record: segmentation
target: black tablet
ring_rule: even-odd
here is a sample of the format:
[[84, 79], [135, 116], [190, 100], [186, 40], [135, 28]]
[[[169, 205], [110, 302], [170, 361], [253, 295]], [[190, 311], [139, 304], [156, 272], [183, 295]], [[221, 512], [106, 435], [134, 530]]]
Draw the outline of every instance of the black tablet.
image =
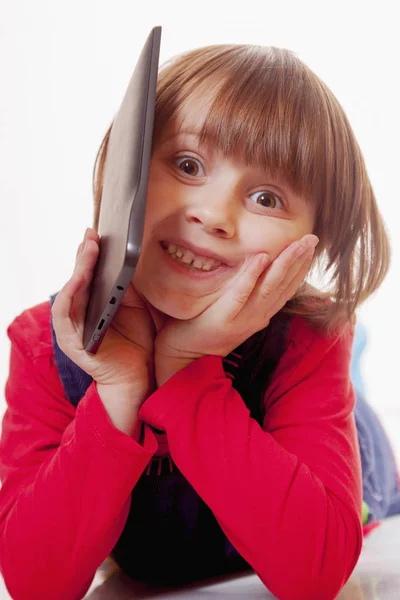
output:
[[100, 250], [93, 277], [85, 320], [83, 343], [86, 351], [95, 355], [134, 274], [139, 257], [142, 244], [152, 140], [161, 33], [161, 27], [155, 27], [150, 33], [144, 45], [120, 108], [113, 123], [108, 143], [100, 208], [98, 233], [100, 237]]

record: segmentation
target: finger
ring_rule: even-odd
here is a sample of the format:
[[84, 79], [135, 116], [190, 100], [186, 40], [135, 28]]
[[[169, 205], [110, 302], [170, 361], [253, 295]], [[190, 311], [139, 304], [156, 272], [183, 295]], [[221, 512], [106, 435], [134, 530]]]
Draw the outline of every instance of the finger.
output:
[[83, 240], [79, 245], [76, 255], [76, 261], [78, 258], [82, 253], [84, 247], [87, 240], [91, 239], [99, 243], [99, 236], [97, 232], [92, 228], [88, 227], [85, 232]]
[[269, 317], [270, 318], [282, 309], [285, 305], [296, 293], [300, 285], [301, 285], [308, 273], [312, 264], [314, 256], [314, 251], [310, 250], [306, 255], [300, 269], [296, 274], [290, 283], [285, 292], [277, 298], [275, 303], [270, 307], [268, 307], [268, 312], [271, 311]]
[[[67, 349], [76, 349], [82, 346], [78, 328], [75, 321], [72, 317], [72, 307], [75, 296], [83, 284], [83, 274], [74, 272], [73, 276], [63, 287], [58, 294], [52, 307], [52, 316], [53, 324], [58, 344], [65, 353]], [[71, 354], [68, 350], [67, 354]]]
[[73, 303], [73, 312], [76, 319], [77, 328], [83, 336], [84, 321], [90, 292], [90, 286], [93, 276], [95, 265], [97, 261], [99, 253], [99, 245], [90, 237], [88, 237], [82, 253], [76, 267], [76, 270], [81, 273], [83, 278], [81, 287], [76, 294]]
[[302, 256], [302, 260], [292, 271], [292, 278], [287, 287], [286, 294], [288, 296], [286, 301], [292, 297], [297, 290], [297, 289], [307, 275], [312, 265], [314, 259], [315, 253], [314, 249], [310, 249]]
[[216, 313], [222, 308], [226, 319], [232, 320], [238, 315], [243, 308], [256, 285], [260, 275], [268, 263], [270, 257], [264, 253], [252, 257], [244, 266], [235, 283], [229, 290], [226, 295], [221, 296], [217, 302], [213, 305]]
[[307, 235], [301, 240], [292, 244], [287, 248], [272, 262], [270, 267], [260, 282], [260, 295], [264, 300], [278, 298], [285, 295], [291, 282], [303, 264], [309, 251], [314, 252], [314, 247], [319, 241], [317, 237], [313, 235]]
[[85, 231], [84, 237], [82, 242], [79, 244], [78, 249], [76, 255], [76, 261], [77, 261], [82, 252], [84, 246], [86, 241], [89, 229], [88, 227]]
[[[293, 295], [291, 291], [301, 276], [300, 283], [308, 271], [314, 256], [314, 249], [307, 248], [302, 254], [297, 256], [280, 281], [276, 283], [275, 294], [277, 298], [281, 297], [285, 299], [284, 302]], [[267, 281], [268, 274], [267, 273], [260, 283], [261, 289], [261, 296], [265, 298], [270, 296], [270, 281]]]
[[88, 290], [92, 278], [94, 266], [98, 255], [98, 246], [89, 239], [87, 244], [81, 255], [78, 259], [73, 273], [70, 279], [63, 287], [57, 296], [52, 308], [53, 323], [57, 338], [57, 341], [62, 349], [65, 343], [70, 349], [82, 349], [82, 341], [83, 327], [88, 297]]
[[97, 243], [99, 243], [100, 239], [100, 237], [97, 231], [94, 229], [90, 227], [88, 227], [85, 233], [86, 241], [89, 240], [93, 240]]

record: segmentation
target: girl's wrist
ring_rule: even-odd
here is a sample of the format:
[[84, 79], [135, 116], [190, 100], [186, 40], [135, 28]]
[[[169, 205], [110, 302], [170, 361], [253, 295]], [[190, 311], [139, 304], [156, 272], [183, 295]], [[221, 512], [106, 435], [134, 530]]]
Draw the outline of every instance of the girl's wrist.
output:
[[141, 436], [142, 424], [138, 416], [140, 408], [147, 396], [141, 392], [139, 394], [136, 388], [127, 386], [96, 384], [97, 391], [109, 418], [112, 424], [121, 431], [139, 442]]
[[158, 389], [162, 385], [175, 374], [186, 367], [189, 364], [193, 362], [196, 358], [176, 357], [174, 358], [165, 356], [161, 354], [155, 353], [155, 376]]

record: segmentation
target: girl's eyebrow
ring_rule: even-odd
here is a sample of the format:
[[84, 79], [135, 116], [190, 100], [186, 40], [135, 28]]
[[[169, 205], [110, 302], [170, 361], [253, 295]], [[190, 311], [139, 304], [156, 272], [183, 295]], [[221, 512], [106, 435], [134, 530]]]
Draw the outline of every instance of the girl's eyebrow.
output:
[[199, 137], [200, 133], [200, 130], [195, 128], [196, 127], [188, 126], [186, 127], [182, 127], [177, 131], [177, 135], [184, 134], [192, 135], [198, 137]]
[[160, 143], [163, 145], [164, 144], [180, 136], [184, 135], [188, 135], [195, 138], [199, 139], [200, 135], [200, 130], [197, 130], [193, 128], [182, 128], [176, 131], [172, 132], [168, 135], [166, 137], [162, 138]]

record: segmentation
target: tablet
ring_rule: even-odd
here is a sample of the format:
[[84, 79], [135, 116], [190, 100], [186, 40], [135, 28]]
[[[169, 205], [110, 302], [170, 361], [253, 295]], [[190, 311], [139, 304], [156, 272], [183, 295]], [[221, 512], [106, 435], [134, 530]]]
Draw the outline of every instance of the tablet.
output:
[[100, 238], [99, 246], [100, 250], [89, 292], [89, 297], [85, 319], [83, 342], [84, 349], [92, 354], [96, 353], [135, 272], [142, 244], [152, 140], [161, 33], [161, 27], [154, 27], [150, 33], [143, 47], [121, 105], [113, 123], [108, 143], [100, 208], [98, 233]]

